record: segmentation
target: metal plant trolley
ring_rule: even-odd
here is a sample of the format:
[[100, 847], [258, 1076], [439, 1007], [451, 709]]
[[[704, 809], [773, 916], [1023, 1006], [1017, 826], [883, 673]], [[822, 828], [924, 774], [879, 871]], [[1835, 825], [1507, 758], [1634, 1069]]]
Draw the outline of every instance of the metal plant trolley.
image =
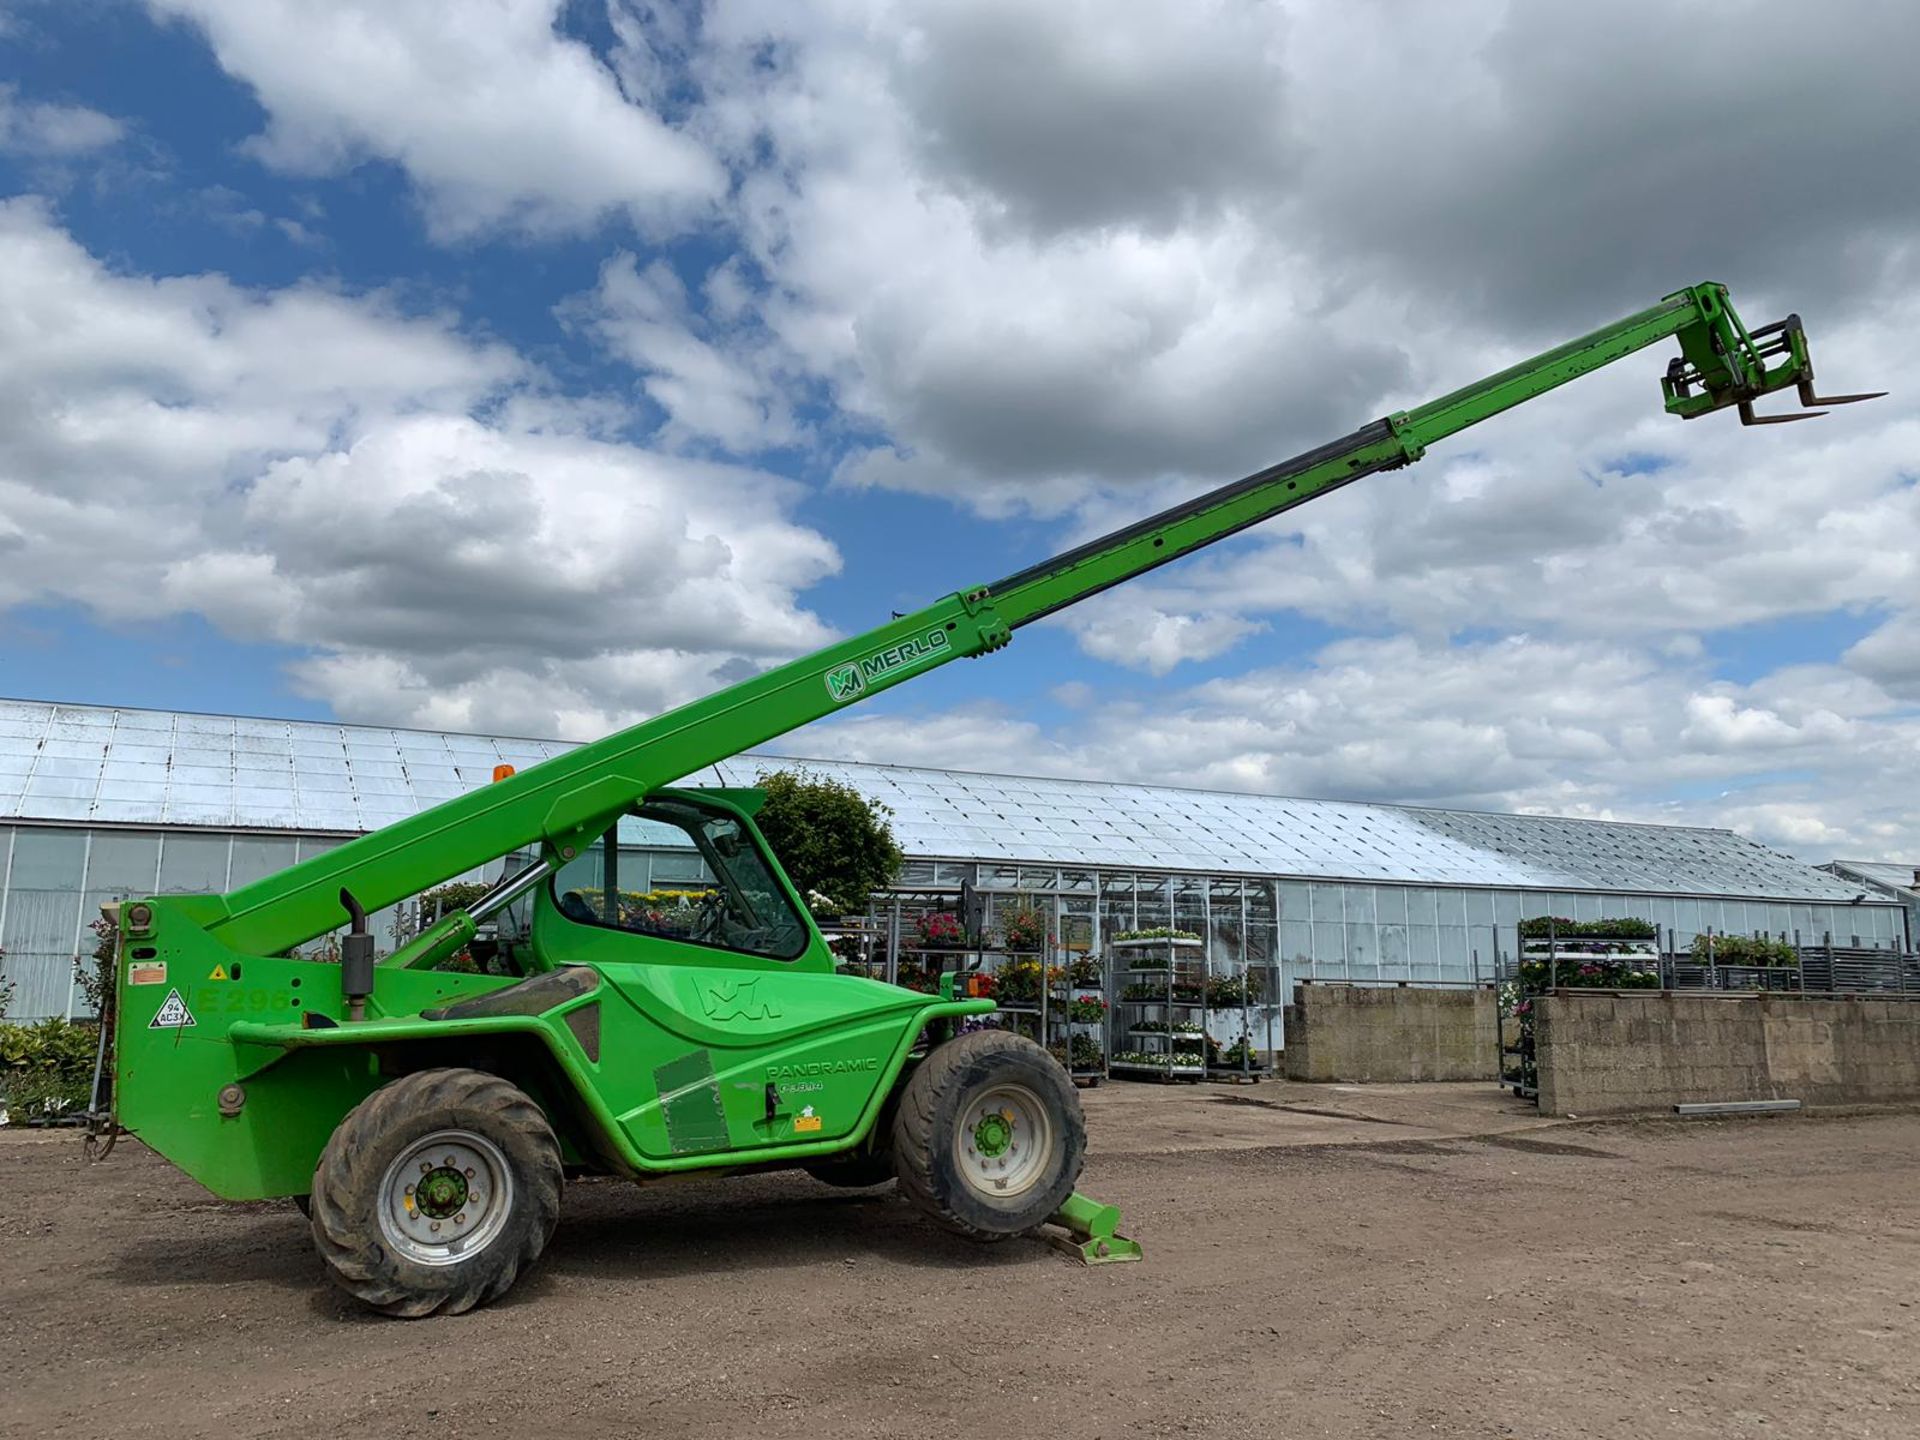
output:
[[1500, 1082], [1518, 1097], [1538, 1100], [1538, 1078], [1535, 1051], [1535, 1008], [1538, 998], [1562, 986], [1659, 989], [1663, 983], [1663, 959], [1658, 935], [1562, 935], [1550, 925], [1546, 934], [1527, 934], [1528, 921], [1516, 926], [1516, 944], [1511, 964], [1496, 961], [1496, 1036]]
[[1236, 1016], [1238, 1033], [1224, 1053], [1215, 1053], [1219, 1050], [1210, 1033], [1204, 1039], [1208, 1078], [1227, 1081], [1256, 1082], [1270, 1072], [1268, 1064], [1255, 1058], [1253, 1039], [1255, 1012], [1260, 1012], [1264, 1019], [1266, 1045], [1261, 1053], [1272, 1055], [1274, 1002], [1277, 979], [1277, 966], [1249, 961], [1236, 973], [1228, 970], [1215, 974], [1209, 961], [1203, 992], [1202, 1029], [1208, 1029], [1208, 1020], [1214, 1015]]
[[1198, 1080], [1207, 1075], [1205, 1022], [1207, 973], [1203, 941], [1197, 936], [1174, 934], [1109, 941], [1115, 998], [1111, 1009], [1114, 1043], [1108, 1059], [1109, 1071], [1117, 1077]]

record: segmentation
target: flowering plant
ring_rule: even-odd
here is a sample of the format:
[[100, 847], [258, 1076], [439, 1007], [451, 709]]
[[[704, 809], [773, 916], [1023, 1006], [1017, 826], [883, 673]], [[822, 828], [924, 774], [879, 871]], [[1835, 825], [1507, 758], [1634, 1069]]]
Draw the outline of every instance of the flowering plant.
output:
[[1089, 988], [1098, 987], [1101, 982], [1101, 967], [1099, 957], [1090, 955], [1081, 955], [1073, 958], [1068, 967], [1071, 982], [1075, 987]]
[[1023, 904], [1009, 911], [1002, 922], [1002, 935], [1005, 948], [1018, 951], [1039, 950], [1045, 948], [1050, 938], [1049, 928], [1044, 913], [1030, 904]]
[[965, 931], [958, 917], [949, 912], [931, 912], [920, 915], [915, 922], [915, 933], [922, 946], [929, 948], [959, 948], [967, 942]]
[[1240, 974], [1226, 974], [1209, 977], [1206, 986], [1206, 1002], [1211, 1009], [1231, 1009], [1263, 1003], [1265, 996], [1265, 971], [1250, 969]]
[[1112, 1058], [1113, 1064], [1165, 1070], [1176, 1068], [1201, 1068], [1204, 1064], [1204, 1054], [1197, 1050], [1177, 1050], [1170, 1052], [1154, 1052], [1130, 1050], [1116, 1052]]
[[1104, 1020], [1108, 1010], [1108, 1004], [1104, 999], [1089, 996], [1074, 1000], [1068, 1008], [1069, 1019], [1074, 1022], [1085, 1024], [1097, 1024]]
[[1209, 1064], [1239, 1069], [1252, 1068], [1259, 1063], [1252, 1047], [1250, 1034], [1244, 1032], [1224, 1051], [1210, 1038], [1208, 1042]]
[[1117, 942], [1161, 939], [1170, 940], [1199, 941], [1202, 937], [1193, 931], [1162, 926], [1123, 930], [1112, 938]]
[[1051, 987], [1063, 984], [1066, 973], [1064, 967], [1058, 966], [1043, 967], [1038, 959], [1025, 958], [1007, 961], [995, 974], [996, 992], [999, 998], [1010, 1001], [1023, 1002], [1038, 1001], [1042, 979]]

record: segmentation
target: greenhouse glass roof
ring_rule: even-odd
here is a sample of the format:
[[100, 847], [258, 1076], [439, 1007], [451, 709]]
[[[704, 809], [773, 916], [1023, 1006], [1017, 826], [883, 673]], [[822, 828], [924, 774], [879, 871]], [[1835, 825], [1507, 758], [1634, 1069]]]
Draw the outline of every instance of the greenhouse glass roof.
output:
[[[896, 835], [909, 856], [1077, 866], [1443, 884], [1539, 890], [1599, 890], [1845, 902], [1858, 888], [1728, 831], [1430, 809], [1083, 781], [1006, 776], [748, 754], [705, 769], [687, 782], [750, 785], [763, 770], [795, 764], [846, 782], [893, 810]], [[489, 781], [499, 762], [523, 768], [573, 748], [565, 742], [0, 699], [0, 820], [356, 834], [392, 822]]]

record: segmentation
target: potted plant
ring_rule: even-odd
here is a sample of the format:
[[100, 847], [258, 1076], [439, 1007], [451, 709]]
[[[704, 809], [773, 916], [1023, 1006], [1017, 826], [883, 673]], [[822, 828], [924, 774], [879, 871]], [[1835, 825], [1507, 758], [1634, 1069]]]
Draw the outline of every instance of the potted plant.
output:
[[1041, 910], [1030, 904], [1021, 904], [1008, 911], [1002, 921], [1002, 936], [1004, 947], [1010, 951], [1042, 951], [1051, 939], [1046, 916]]
[[1083, 996], [1072, 1001], [1068, 1008], [1068, 1017], [1071, 1022], [1078, 1024], [1099, 1024], [1105, 1020], [1109, 1007], [1105, 1000], [1095, 996]]
[[1123, 930], [1113, 937], [1113, 944], [1137, 944], [1148, 942], [1170, 943], [1176, 945], [1199, 945], [1203, 938], [1195, 932], [1170, 927], [1158, 926]]
[[915, 934], [920, 946], [927, 949], [955, 949], [964, 947], [967, 939], [964, 928], [958, 917], [949, 912], [928, 912], [920, 915], [915, 922]]

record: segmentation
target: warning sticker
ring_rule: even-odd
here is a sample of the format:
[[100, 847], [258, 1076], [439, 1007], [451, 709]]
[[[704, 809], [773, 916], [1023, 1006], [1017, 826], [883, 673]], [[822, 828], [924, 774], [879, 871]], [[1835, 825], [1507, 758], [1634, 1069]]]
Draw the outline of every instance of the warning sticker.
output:
[[229, 978], [225, 968], [223, 965], [216, 964], [208, 978], [213, 981], [224, 981]]
[[148, 1028], [186, 1028], [195, 1026], [196, 1022], [177, 988], [173, 988], [169, 993], [151, 1022]]
[[129, 963], [128, 976], [129, 986], [151, 985], [165, 983], [167, 974], [167, 962], [155, 961], [135, 961]]
[[822, 1118], [816, 1115], [813, 1106], [807, 1105], [793, 1121], [793, 1128], [796, 1133], [817, 1132], [822, 1129]]

